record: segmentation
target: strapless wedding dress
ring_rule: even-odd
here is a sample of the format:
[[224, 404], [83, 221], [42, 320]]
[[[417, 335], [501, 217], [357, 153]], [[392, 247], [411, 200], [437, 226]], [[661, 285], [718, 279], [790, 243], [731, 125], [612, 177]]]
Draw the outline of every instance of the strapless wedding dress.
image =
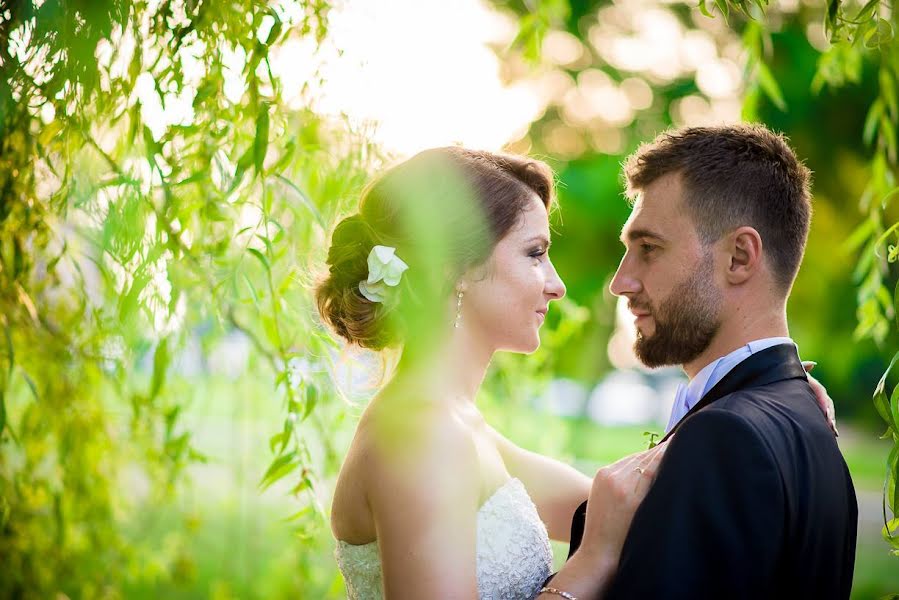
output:
[[[535, 597], [543, 582], [551, 574], [552, 554], [547, 531], [523, 485], [518, 479], [512, 478], [503, 485], [480, 507], [477, 517], [477, 576], [479, 599], [484, 600], [521, 600]], [[354, 545], [338, 540], [335, 555], [338, 566], [343, 575], [349, 600], [382, 600], [381, 564], [376, 541], [362, 545]]]

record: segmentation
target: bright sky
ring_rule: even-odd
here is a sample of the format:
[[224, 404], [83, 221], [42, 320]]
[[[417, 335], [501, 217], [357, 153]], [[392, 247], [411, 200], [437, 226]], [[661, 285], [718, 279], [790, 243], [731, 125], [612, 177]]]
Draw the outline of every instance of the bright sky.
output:
[[499, 79], [499, 62], [488, 44], [507, 45], [515, 34], [515, 21], [503, 17], [479, 0], [393, 0], [381, 2], [346, 0], [333, 9], [329, 17], [329, 40], [314, 61], [310, 59], [311, 43], [289, 42], [273, 67], [279, 73], [287, 97], [300, 104], [299, 91], [305, 81], [311, 80], [316, 61], [322, 65], [323, 87], [313, 86], [317, 110], [329, 114], [345, 114], [358, 126], [374, 127], [374, 139], [389, 149], [404, 156], [428, 147], [458, 143], [475, 148], [496, 149], [526, 133], [529, 123], [541, 114], [542, 106], [538, 96], [524, 85], [504, 86]]

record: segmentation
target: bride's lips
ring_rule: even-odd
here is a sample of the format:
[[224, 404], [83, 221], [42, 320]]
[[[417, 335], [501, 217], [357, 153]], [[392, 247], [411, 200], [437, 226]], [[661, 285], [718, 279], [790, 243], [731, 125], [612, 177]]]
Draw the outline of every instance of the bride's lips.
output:
[[542, 324], [545, 320], [546, 314], [548, 309], [544, 308], [536, 311], [537, 315], [538, 315], [539, 321]]

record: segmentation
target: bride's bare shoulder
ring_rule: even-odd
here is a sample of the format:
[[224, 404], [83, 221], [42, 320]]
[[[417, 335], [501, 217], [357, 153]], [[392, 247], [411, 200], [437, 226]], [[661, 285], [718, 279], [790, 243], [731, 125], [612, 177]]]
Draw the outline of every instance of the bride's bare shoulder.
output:
[[450, 460], [457, 460], [465, 464], [471, 461], [477, 462], [477, 454], [471, 430], [452, 408], [446, 403], [424, 398], [393, 397], [383, 396], [376, 399], [365, 413], [360, 421], [354, 443], [363, 454], [363, 460], [380, 474], [382, 470], [390, 471], [396, 469], [403, 471], [425, 469]]

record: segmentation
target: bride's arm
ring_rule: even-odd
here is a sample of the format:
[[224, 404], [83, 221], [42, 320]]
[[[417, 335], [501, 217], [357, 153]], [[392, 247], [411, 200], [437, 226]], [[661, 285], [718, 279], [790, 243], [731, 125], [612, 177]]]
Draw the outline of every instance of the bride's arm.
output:
[[569, 465], [548, 457], [524, 449], [516, 445], [491, 428], [491, 434], [510, 474], [521, 480], [537, 508], [540, 518], [546, 525], [550, 538], [566, 542], [570, 541], [570, 531], [573, 514], [580, 504], [588, 498], [591, 487], [592, 480]]
[[[417, 439], [404, 438], [392, 451], [389, 447], [377, 452], [379, 456], [367, 474], [367, 496], [374, 519], [382, 564], [384, 595], [387, 600], [431, 598], [477, 598], [476, 560], [476, 529], [479, 498], [478, 457], [471, 435], [461, 429], [443, 425], [409, 433]], [[384, 444], [397, 443], [397, 439], [388, 440]]]

